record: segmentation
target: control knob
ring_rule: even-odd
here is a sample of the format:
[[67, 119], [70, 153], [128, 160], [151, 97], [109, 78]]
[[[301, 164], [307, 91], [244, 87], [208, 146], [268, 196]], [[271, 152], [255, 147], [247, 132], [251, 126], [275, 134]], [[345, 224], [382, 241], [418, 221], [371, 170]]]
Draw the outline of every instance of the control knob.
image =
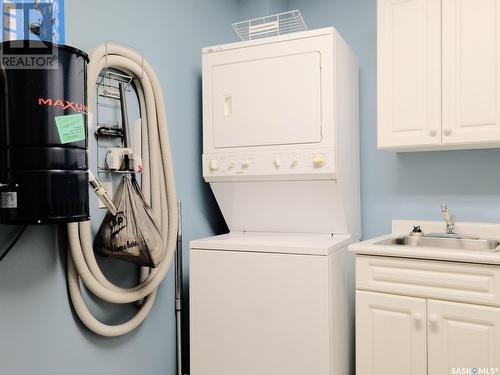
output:
[[322, 154], [315, 154], [312, 159], [313, 165], [316, 168], [320, 168], [324, 166], [326, 162], [325, 156]]
[[218, 170], [219, 166], [219, 164], [218, 160], [214, 159], [211, 159], [208, 164], [209, 169], [213, 172], [214, 171]]

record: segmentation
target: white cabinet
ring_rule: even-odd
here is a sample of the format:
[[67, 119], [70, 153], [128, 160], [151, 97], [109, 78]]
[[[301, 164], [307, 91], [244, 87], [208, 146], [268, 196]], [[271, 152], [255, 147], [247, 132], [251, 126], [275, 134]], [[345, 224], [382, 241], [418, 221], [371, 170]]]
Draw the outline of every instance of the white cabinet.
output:
[[424, 299], [361, 291], [356, 291], [356, 342], [357, 347], [356, 366], [358, 374], [369, 375], [421, 375], [426, 373], [426, 300]]
[[500, 100], [500, 4], [498, 0], [443, 0], [443, 36], [442, 56], [443, 68], [442, 92], [443, 110], [443, 144], [447, 145], [480, 142], [500, 141], [500, 114], [499, 110]]
[[411, 150], [445, 149], [500, 147], [500, 3], [495, 0], [378, 0], [378, 147], [382, 149]]
[[429, 335], [428, 339], [429, 351], [429, 375], [439, 375], [452, 373], [453, 369], [473, 368], [482, 369], [497, 369], [500, 365], [500, 309], [491, 307], [430, 300], [428, 304]]
[[378, 148], [391, 148], [411, 146], [441, 145], [441, 0], [378, 0]]
[[[498, 374], [500, 369], [500, 303], [500, 290], [496, 281], [500, 267], [494, 266], [439, 261], [357, 256], [356, 266], [356, 366], [358, 375], [435, 375], [458, 374]], [[490, 302], [491, 306], [483, 305]]]

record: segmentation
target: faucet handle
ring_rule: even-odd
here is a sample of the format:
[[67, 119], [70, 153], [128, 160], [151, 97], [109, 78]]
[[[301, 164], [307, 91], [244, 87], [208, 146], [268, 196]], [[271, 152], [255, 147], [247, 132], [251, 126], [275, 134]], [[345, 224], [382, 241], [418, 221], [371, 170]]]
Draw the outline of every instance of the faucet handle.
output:
[[421, 227], [419, 225], [415, 225], [414, 227], [413, 225], [413, 229], [412, 232], [415, 233], [422, 233]]
[[447, 223], [454, 222], [454, 215], [451, 215], [451, 214], [447, 206], [446, 205], [442, 205], [441, 207], [441, 211], [444, 218]]
[[413, 225], [413, 229], [410, 233], [409, 236], [412, 237], [419, 237], [424, 235], [424, 234], [420, 226], [419, 225], [415, 225], [414, 227]]
[[455, 216], [450, 214], [450, 213], [447, 206], [445, 205], [446, 206], [441, 206], [442, 214], [444, 219], [446, 223], [446, 233], [450, 234], [454, 234], [455, 230], [454, 228], [455, 222]]

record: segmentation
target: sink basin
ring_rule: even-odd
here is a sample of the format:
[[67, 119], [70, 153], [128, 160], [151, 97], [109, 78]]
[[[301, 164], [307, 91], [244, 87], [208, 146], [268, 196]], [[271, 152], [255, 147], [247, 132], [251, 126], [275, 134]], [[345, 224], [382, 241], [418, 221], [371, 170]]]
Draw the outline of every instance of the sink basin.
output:
[[423, 236], [421, 237], [399, 236], [380, 241], [375, 243], [376, 245], [393, 246], [427, 247], [454, 249], [476, 251], [500, 251], [500, 241], [488, 239], [472, 239], [450, 238], [429, 237]]

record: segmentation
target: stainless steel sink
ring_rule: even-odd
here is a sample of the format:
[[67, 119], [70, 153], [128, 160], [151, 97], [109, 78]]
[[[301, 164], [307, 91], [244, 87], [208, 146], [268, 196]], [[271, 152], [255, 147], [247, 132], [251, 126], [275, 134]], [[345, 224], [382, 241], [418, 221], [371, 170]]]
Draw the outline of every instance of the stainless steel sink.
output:
[[486, 239], [449, 238], [418, 236], [399, 236], [383, 240], [375, 243], [376, 245], [393, 246], [427, 247], [454, 249], [477, 251], [500, 251], [500, 242], [496, 240]]

